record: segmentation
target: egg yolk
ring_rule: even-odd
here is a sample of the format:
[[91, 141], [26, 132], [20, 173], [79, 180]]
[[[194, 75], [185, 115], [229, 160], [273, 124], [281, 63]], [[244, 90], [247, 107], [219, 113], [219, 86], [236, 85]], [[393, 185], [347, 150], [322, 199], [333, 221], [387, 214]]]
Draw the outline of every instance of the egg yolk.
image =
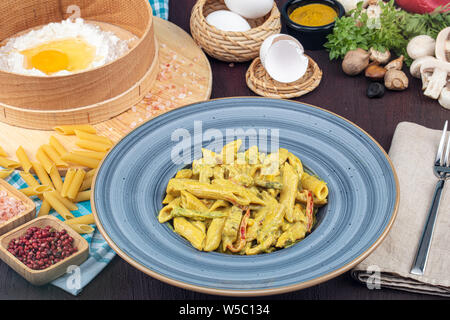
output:
[[87, 69], [95, 59], [96, 52], [96, 48], [81, 39], [76, 39], [74, 38], [48, 42], [31, 49], [25, 50], [21, 52], [25, 57], [25, 68], [30, 69], [37, 69], [49, 75], [64, 70], [71, 72], [81, 71]]

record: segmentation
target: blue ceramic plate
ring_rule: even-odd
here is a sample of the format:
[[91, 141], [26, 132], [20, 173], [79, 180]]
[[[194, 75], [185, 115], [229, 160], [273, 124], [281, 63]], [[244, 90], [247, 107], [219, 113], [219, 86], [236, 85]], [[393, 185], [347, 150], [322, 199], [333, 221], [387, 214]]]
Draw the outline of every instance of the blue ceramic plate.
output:
[[[370, 254], [385, 237], [395, 218], [399, 196], [398, 183], [392, 164], [383, 149], [367, 134], [349, 121], [319, 108], [291, 101], [261, 98], [230, 98], [210, 101], [187, 106], [157, 117], [134, 130], [116, 145], [106, 157], [97, 173], [92, 204], [100, 231], [114, 250], [125, 260], [148, 275], [176, 286], [211, 294], [242, 296], [263, 295], [287, 292], [311, 286], [332, 278], [350, 269]], [[329, 184], [329, 204], [318, 212], [318, 224], [312, 233], [302, 241], [286, 249], [255, 256], [241, 256], [199, 252], [180, 236], [173, 232], [167, 224], [160, 224], [157, 219], [168, 181], [185, 165], [179, 159], [189, 162], [199, 157], [199, 147], [212, 144], [207, 138], [226, 134], [227, 130], [240, 129], [245, 133], [257, 132], [259, 141], [268, 146], [279, 140], [279, 146], [287, 149], [299, 157], [305, 165]], [[184, 153], [178, 152], [181, 141], [187, 142], [190, 136], [191, 141]]]

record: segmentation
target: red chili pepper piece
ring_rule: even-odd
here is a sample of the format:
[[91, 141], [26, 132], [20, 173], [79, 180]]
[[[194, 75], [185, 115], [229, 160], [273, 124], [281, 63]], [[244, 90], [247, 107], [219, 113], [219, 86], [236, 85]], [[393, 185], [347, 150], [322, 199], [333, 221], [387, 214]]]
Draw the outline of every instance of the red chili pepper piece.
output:
[[307, 229], [309, 233], [311, 230], [313, 223], [313, 217], [314, 203], [313, 196], [311, 191], [307, 191], [307, 198], [306, 215], [308, 219]]
[[246, 230], [248, 222], [250, 215], [250, 209], [248, 208], [246, 212], [241, 221], [241, 223], [239, 229], [239, 238], [237, 242], [239, 246], [235, 247], [232, 245], [227, 245], [227, 247], [231, 252], [236, 253], [241, 251], [244, 247], [246, 243]]

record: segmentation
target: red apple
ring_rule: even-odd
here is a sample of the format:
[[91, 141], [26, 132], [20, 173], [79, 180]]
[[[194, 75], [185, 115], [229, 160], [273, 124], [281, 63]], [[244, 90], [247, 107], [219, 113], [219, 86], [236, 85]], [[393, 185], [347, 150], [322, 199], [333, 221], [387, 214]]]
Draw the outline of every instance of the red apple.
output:
[[[449, 0], [395, 0], [396, 4], [403, 9], [409, 12], [416, 13], [421, 13], [419, 14], [428, 13], [434, 11], [437, 7], [442, 6], [443, 6], [449, 3]], [[449, 10], [448, 8], [447, 11]]]

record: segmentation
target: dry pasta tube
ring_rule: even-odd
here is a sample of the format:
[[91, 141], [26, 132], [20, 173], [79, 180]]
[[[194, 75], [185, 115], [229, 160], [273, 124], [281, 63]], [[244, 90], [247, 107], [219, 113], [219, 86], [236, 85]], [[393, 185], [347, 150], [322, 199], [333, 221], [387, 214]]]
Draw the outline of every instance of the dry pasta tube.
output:
[[51, 209], [51, 207], [50, 203], [46, 200], [44, 199], [42, 203], [39, 211], [38, 216], [39, 217], [43, 216], [48, 215]]
[[93, 213], [78, 217], [77, 217], [73, 219], [66, 221], [66, 224], [70, 225], [75, 224], [95, 224], [95, 219]]
[[89, 125], [64, 125], [62, 126], [58, 126], [54, 128], [55, 131], [61, 134], [66, 135], [73, 135], [75, 134], [75, 130], [78, 130], [94, 134], [96, 134], [96, 130], [93, 126]]
[[55, 191], [55, 195], [61, 203], [63, 203], [65, 207], [67, 207], [70, 211], [74, 211], [78, 210], [78, 206], [76, 206], [73, 202], [68, 199], [61, 196], [60, 193], [56, 192]]
[[[91, 233], [95, 231], [95, 229], [89, 225], [85, 224], [70, 224], [69, 226], [75, 231], [80, 234], [86, 234]], [[70, 221], [69, 219], [68, 221]]]
[[17, 162], [3, 157], [0, 157], [0, 166], [5, 168], [8, 169], [16, 169], [20, 167], [21, 166], [20, 163]]
[[39, 179], [41, 184], [53, 186], [53, 184], [45, 169], [44, 168], [41, 163], [37, 162], [32, 162], [32, 165], [35, 172]]
[[75, 150], [73, 153], [80, 156], [88, 158], [92, 158], [94, 159], [101, 160], [105, 157], [106, 153], [106, 152], [88, 151]]
[[86, 171], [85, 179], [94, 177], [94, 176], [97, 171], [97, 169], [93, 169], [89, 170], [87, 173]]
[[52, 191], [50, 192], [45, 192], [44, 195], [45, 200], [47, 200], [51, 206], [52, 207], [66, 220], [72, 219], [74, 218], [73, 214], [69, 211], [67, 207], [65, 207], [63, 203], [59, 201], [59, 200], [56, 195], [56, 191]]
[[32, 167], [31, 161], [29, 159], [25, 151], [22, 146], [18, 146], [20, 147], [16, 150], [16, 155], [18, 159], [22, 166], [22, 168], [25, 172], [29, 172]]
[[51, 186], [47, 185], [36, 185], [38, 186], [33, 186], [26, 188], [21, 189], [18, 191], [20, 191], [24, 194], [29, 197], [34, 196], [42, 195], [43, 193], [48, 191], [52, 191], [53, 189]]
[[64, 161], [61, 158], [61, 157], [55, 148], [48, 144], [44, 145], [42, 147], [47, 156], [59, 167], [68, 167], [68, 164]]
[[79, 192], [77, 196], [74, 200], [75, 203], [86, 201], [89, 201], [91, 198], [91, 190], [86, 190], [88, 191], [83, 191]]
[[42, 147], [40, 147], [37, 152], [36, 154], [36, 158], [41, 164], [44, 168], [47, 173], [49, 174], [52, 166], [53, 164], [52, 160], [49, 158]]
[[101, 143], [96, 141], [86, 140], [81, 140], [81, 139], [76, 141], [76, 145], [81, 148], [91, 150], [91, 151], [104, 152], [109, 151], [113, 145]]
[[112, 145], [113, 144], [111, 140], [109, 138], [101, 136], [94, 134], [92, 134], [78, 130], [75, 130], [75, 133], [77, 137], [81, 140], [85, 140], [97, 142], [108, 145]]
[[63, 182], [58, 170], [55, 164], [53, 164], [51, 169], [50, 172], [50, 177], [54, 185], [56, 190], [59, 192], [61, 192], [63, 186]]
[[0, 179], [4, 179], [11, 175], [14, 170], [15, 169], [3, 169], [1, 170], [0, 171]]
[[7, 154], [4, 149], [0, 146], [0, 156], [3, 157], [7, 157]]
[[76, 170], [72, 168], [69, 168], [66, 174], [61, 192], [61, 196], [66, 197], [71, 183], [76, 173]]
[[69, 187], [67, 194], [68, 198], [73, 200], [73, 198], [74, 200], [79, 192], [79, 191], [84, 179], [85, 175], [85, 171], [81, 169], [78, 169]]
[[86, 177], [82, 184], [79, 191], [85, 191], [91, 189], [93, 180], [93, 177], [88, 177], [87, 179]]
[[96, 168], [100, 165], [100, 160], [84, 157], [74, 153], [67, 153], [61, 158], [66, 161], [84, 166], [90, 168]]
[[56, 137], [52, 136], [51, 135], [49, 142], [52, 147], [57, 151], [60, 156], [62, 156], [67, 153], [67, 150], [65, 148], [59, 141]]
[[40, 185], [39, 183], [34, 177], [31, 173], [21, 172], [19, 173], [22, 178], [27, 184], [29, 186], [36, 186]]

